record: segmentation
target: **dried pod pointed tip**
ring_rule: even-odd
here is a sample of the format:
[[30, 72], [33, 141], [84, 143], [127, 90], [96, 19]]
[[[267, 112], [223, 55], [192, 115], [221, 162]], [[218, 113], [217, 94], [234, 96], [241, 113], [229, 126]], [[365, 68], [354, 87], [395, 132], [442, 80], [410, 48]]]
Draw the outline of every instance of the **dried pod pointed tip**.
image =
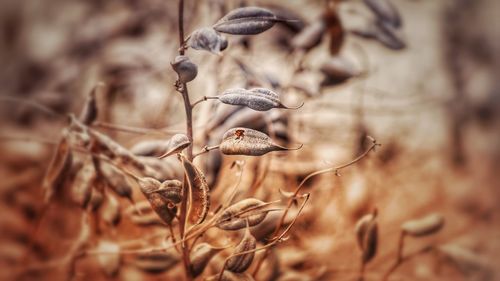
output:
[[[233, 257], [229, 258], [227, 262], [226, 269], [232, 272], [241, 273], [247, 270], [251, 265], [254, 258], [255, 254], [256, 253], [251, 250], [255, 250], [257, 241], [252, 235], [249, 229], [248, 222], [247, 220], [247, 224], [244, 235], [242, 239], [239, 244], [235, 248], [233, 253]], [[244, 253], [249, 251], [253, 252]]]
[[168, 151], [166, 152], [162, 155], [157, 158], [161, 159], [170, 156], [174, 154], [179, 153], [190, 145], [191, 145], [191, 142], [187, 136], [188, 135], [182, 134], [175, 134], [170, 140], [168, 146]]
[[219, 252], [226, 248], [220, 248], [214, 247], [207, 243], [200, 243], [195, 246], [192, 250], [190, 257], [191, 264], [190, 265], [190, 270], [193, 277], [199, 276], [203, 271], [206, 267], [209, 261]]
[[221, 229], [226, 230], [238, 230], [248, 226], [246, 225], [253, 226], [260, 224], [266, 217], [269, 210], [261, 210], [258, 208], [269, 205], [259, 200], [254, 198], [249, 198], [240, 201], [232, 205], [225, 209], [219, 218], [216, 222], [216, 226]]

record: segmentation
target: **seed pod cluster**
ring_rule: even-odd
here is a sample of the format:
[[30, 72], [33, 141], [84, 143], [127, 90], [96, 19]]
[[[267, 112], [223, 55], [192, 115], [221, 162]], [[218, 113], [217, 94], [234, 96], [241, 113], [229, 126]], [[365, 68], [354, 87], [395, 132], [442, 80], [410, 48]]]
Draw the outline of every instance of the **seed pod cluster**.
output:
[[222, 141], [219, 148], [222, 153], [228, 155], [237, 155], [260, 156], [273, 151], [283, 151], [300, 149], [302, 145], [296, 148], [287, 148], [274, 143], [269, 136], [261, 132], [247, 128], [233, 128], [224, 133]]
[[405, 234], [410, 235], [416, 237], [420, 237], [430, 235], [435, 233], [439, 231], [443, 227], [444, 223], [444, 219], [442, 215], [435, 213], [433, 213], [422, 218], [405, 222], [401, 226], [401, 228]]
[[224, 33], [239, 35], [253, 35], [261, 33], [271, 28], [277, 22], [282, 20], [277, 18], [275, 14], [266, 9], [258, 7], [245, 7], [234, 9], [218, 21], [213, 27], [216, 31]]
[[218, 248], [214, 247], [207, 243], [200, 243], [195, 246], [192, 250], [190, 257], [190, 270], [193, 277], [195, 277], [201, 274], [207, 265], [210, 260], [219, 252], [224, 248]]
[[205, 50], [215, 54], [220, 54], [220, 52], [226, 49], [228, 45], [227, 39], [212, 28], [201, 28], [194, 31], [189, 37], [189, 46], [194, 49], [199, 50]]
[[190, 189], [190, 194], [189, 221], [194, 224], [199, 224], [204, 221], [209, 209], [210, 203], [209, 192], [209, 188], [204, 176], [202, 172], [192, 163], [184, 156], [181, 153], [180, 157]]
[[97, 260], [101, 268], [108, 277], [116, 276], [120, 268], [121, 263], [120, 246], [112, 241], [101, 240], [98, 244], [97, 249], [99, 251], [105, 252], [107, 254], [97, 255]]
[[362, 252], [362, 257], [363, 263], [367, 263], [376, 255], [378, 242], [378, 228], [376, 218], [377, 214], [375, 210], [374, 213], [363, 216], [357, 223], [355, 228], [357, 239], [358, 245]]
[[241, 273], [247, 270], [250, 266], [255, 256], [255, 252], [245, 253], [247, 254], [241, 254], [241, 253], [253, 250], [256, 248], [256, 240], [250, 232], [249, 227], [247, 227], [243, 237], [239, 244], [236, 247], [233, 253], [234, 254], [240, 254], [240, 255], [235, 256], [230, 258], [227, 262], [226, 269], [232, 272]]
[[190, 145], [192, 144], [186, 134], [175, 134], [169, 141], [168, 145], [168, 149], [164, 154], [159, 157], [161, 159], [177, 153], [179, 153]]
[[151, 252], [142, 254], [138, 254], [135, 258], [132, 264], [139, 269], [146, 272], [158, 274], [167, 271], [176, 265], [180, 261], [180, 257], [176, 254], [169, 252], [159, 251]]
[[215, 97], [223, 103], [233, 105], [238, 105], [245, 106], [257, 111], [265, 111], [269, 110], [273, 108], [296, 109], [302, 107], [288, 107], [282, 104], [279, 98], [278, 94], [268, 89], [262, 88], [255, 88], [248, 90], [240, 88], [235, 88], [224, 91], [221, 95]]
[[186, 83], [191, 81], [195, 79], [197, 75], [198, 71], [196, 64], [193, 63], [188, 57], [183, 55], [178, 55], [180, 56], [176, 56], [173, 62], [171, 62], [171, 65], [175, 72], [177, 73], [178, 77], [178, 81], [181, 83]]
[[265, 205], [265, 203], [257, 199], [253, 198], [247, 198], [236, 203], [226, 208], [216, 222], [216, 226], [221, 229], [226, 230], [236, 230], [243, 229], [246, 225], [253, 226], [257, 225], [262, 222], [265, 218], [268, 212], [260, 210], [253, 210], [258, 208], [257, 207]]
[[149, 202], [152, 208], [157, 214], [166, 224], [170, 224], [174, 218], [177, 210], [175, 206], [171, 202], [164, 199], [161, 194], [157, 193], [160, 188], [161, 184], [158, 180], [151, 178], [140, 178], [138, 181], [141, 190]]

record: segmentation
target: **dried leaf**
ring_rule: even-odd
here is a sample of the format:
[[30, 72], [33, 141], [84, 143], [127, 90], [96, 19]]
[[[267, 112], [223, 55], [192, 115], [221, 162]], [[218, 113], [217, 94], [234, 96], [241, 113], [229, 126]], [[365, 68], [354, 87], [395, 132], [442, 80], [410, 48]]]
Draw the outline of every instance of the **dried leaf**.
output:
[[407, 234], [415, 237], [419, 237], [433, 234], [439, 231], [443, 227], [444, 223], [444, 218], [440, 214], [434, 213], [429, 215], [422, 218], [405, 222], [401, 226], [402, 230]]
[[209, 192], [209, 188], [207, 183], [203, 174], [197, 167], [181, 154], [180, 157], [182, 164], [184, 168], [186, 177], [189, 185], [190, 195], [190, 201], [188, 217], [190, 222], [193, 224], [199, 224], [204, 221], [209, 209], [210, 203]]
[[284, 21], [279, 19], [270, 11], [266, 9], [258, 7], [244, 7], [235, 9], [230, 12], [218, 21], [213, 27], [217, 31], [224, 33], [240, 35], [253, 35], [261, 33], [269, 29], [278, 21]]
[[104, 201], [102, 206], [100, 210], [100, 215], [103, 221], [104, 221], [110, 225], [116, 226], [120, 221], [121, 219], [121, 213], [120, 206], [118, 201], [113, 195], [109, 193], [105, 193], [104, 196]]
[[179, 153], [190, 145], [191, 145], [191, 143], [188, 137], [184, 134], [175, 134], [169, 141], [168, 147], [168, 151], [159, 157], [161, 159], [177, 153]]
[[193, 63], [187, 56], [179, 55], [178, 57], [177, 55], [172, 63], [171, 61], [171, 65], [174, 70], [178, 75], [178, 81], [181, 83], [186, 83], [191, 81], [195, 79], [197, 75], [198, 71], [196, 64]]
[[273, 108], [296, 109], [300, 108], [302, 105], [295, 107], [288, 107], [284, 105], [280, 102], [278, 94], [270, 90], [263, 88], [255, 88], [248, 90], [240, 88], [233, 88], [225, 91], [217, 97], [222, 103], [233, 105], [239, 105], [246, 106], [254, 110], [259, 111], [265, 111], [269, 110]]
[[401, 18], [397, 9], [390, 0], [362, 0], [377, 16], [380, 20], [385, 22], [397, 28], [401, 27]]
[[228, 155], [237, 155], [260, 156], [273, 151], [283, 151], [300, 149], [302, 145], [296, 148], [288, 148], [275, 144], [270, 137], [263, 133], [258, 131], [246, 128], [234, 128], [229, 130], [223, 135], [223, 139], [219, 148], [222, 153]]
[[173, 267], [180, 261], [180, 257], [176, 254], [168, 252], [162, 251], [157, 251], [155, 252], [151, 252], [142, 254], [138, 254], [132, 264], [141, 270], [150, 273], [161, 273], [169, 270]]
[[167, 224], [171, 224], [172, 220], [175, 218], [175, 214], [177, 210], [175, 206], [170, 202], [164, 199], [160, 194], [156, 193], [160, 188], [161, 184], [158, 180], [151, 178], [142, 178], [138, 180], [138, 182], [141, 190], [151, 205], [152, 208], [163, 221]]
[[220, 54], [220, 52], [226, 49], [228, 45], [227, 39], [212, 28], [202, 28], [194, 31], [189, 37], [189, 46], [194, 49], [199, 50], [205, 50], [215, 54]]
[[[240, 273], [246, 271], [250, 266], [252, 262], [256, 252], [251, 252], [249, 253], [236, 256], [229, 259], [226, 266], [226, 269], [233, 272]], [[243, 237], [239, 244], [236, 247], [233, 254], [237, 254], [256, 249], [256, 240], [250, 232], [249, 227], [247, 227]]]
[[268, 212], [260, 210], [253, 210], [260, 206], [265, 205], [265, 203], [257, 199], [253, 198], [249, 198], [240, 201], [226, 208], [216, 222], [216, 226], [221, 229], [226, 230], [238, 230], [246, 227], [247, 221], [249, 226], [254, 226], [258, 224], [264, 220]]
[[70, 146], [67, 137], [69, 132], [65, 130], [58, 144], [55, 152], [46, 172], [42, 185], [44, 192], [44, 199], [45, 203], [48, 203], [54, 195], [60, 188], [68, 174], [71, 168], [72, 162], [72, 156]]
[[97, 260], [101, 268], [108, 277], [116, 276], [120, 268], [121, 263], [120, 246], [112, 241], [101, 240], [98, 244], [97, 251], [107, 252], [105, 254], [97, 255]]
[[93, 164], [90, 160], [85, 162], [81, 168], [77, 172], [70, 189], [72, 201], [76, 203], [81, 207], [85, 209], [90, 201], [92, 193], [92, 189], [96, 178], [96, 172]]
[[190, 262], [191, 260], [190, 268], [192, 276], [196, 277], [201, 274], [210, 260], [219, 252], [225, 248], [218, 248], [214, 247], [207, 243], [201, 243], [194, 246], [190, 255]]

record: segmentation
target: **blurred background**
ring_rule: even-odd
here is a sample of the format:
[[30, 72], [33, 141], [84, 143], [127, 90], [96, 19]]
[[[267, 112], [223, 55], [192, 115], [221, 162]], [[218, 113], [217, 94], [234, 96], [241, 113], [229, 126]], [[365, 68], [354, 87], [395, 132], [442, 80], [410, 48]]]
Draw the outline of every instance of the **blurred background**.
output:
[[[285, 105], [305, 104], [297, 110], [275, 109], [265, 112], [224, 105], [210, 99], [194, 108], [194, 150], [220, 142], [223, 133], [231, 127], [250, 127], [267, 133], [279, 143], [290, 147], [305, 144], [299, 151], [271, 153], [261, 157], [223, 156], [216, 150], [199, 157], [196, 162], [205, 174], [215, 203], [238, 180], [230, 166], [234, 160], [245, 160], [238, 198], [256, 197], [268, 202], [280, 198], [281, 191], [292, 191], [310, 172], [347, 163], [368, 149], [370, 135], [383, 145], [340, 173], [323, 174], [308, 181], [303, 192], [311, 192], [311, 199], [289, 234], [290, 238], [270, 251], [255, 280], [357, 280], [360, 255], [354, 232], [357, 219], [377, 208], [379, 236], [377, 256], [366, 265], [365, 280], [379, 280], [394, 262], [401, 223], [437, 212], [445, 218], [445, 226], [438, 233], [420, 238], [407, 238], [404, 252], [410, 254], [432, 244], [433, 250], [409, 258], [391, 275], [390, 280], [500, 280], [500, 204], [500, 178], [500, 55], [500, 0], [449, 0], [335, 1], [277, 0], [261, 1], [185, 0], [184, 28], [186, 36], [198, 28], [211, 26], [232, 9], [244, 6], [264, 6], [280, 17], [295, 20], [280, 22], [266, 32], [254, 36], [226, 35], [229, 46], [218, 55], [207, 51], [190, 49], [185, 52], [198, 67], [198, 77], [188, 85], [191, 102], [236, 87], [266, 87], [278, 93]], [[138, 263], [135, 255], [121, 255], [119, 261], [86, 254], [70, 267], [66, 256], [81, 236], [80, 220], [85, 212], [93, 218], [90, 233], [80, 249], [111, 248], [132, 249], [165, 243], [161, 240], [145, 238], [157, 233], [167, 233], [164, 225], [134, 217], [130, 200], [115, 195], [116, 215], [105, 214], [110, 201], [94, 210], [82, 209], [72, 201], [68, 185], [47, 205], [43, 201], [42, 181], [61, 134], [68, 124], [65, 114], [79, 115], [91, 90], [100, 83], [104, 86], [95, 91], [98, 114], [92, 127], [139, 155], [166, 179], [182, 178], [182, 171], [175, 157], [160, 161], [150, 153], [142, 155], [137, 145], [150, 140], [166, 141], [173, 133], [185, 131], [185, 114], [181, 96], [173, 87], [177, 77], [169, 64], [179, 52], [177, 0], [72, 1], [4, 0], [0, 2], [0, 149], [2, 157], [0, 163], [0, 279], [5, 280], [169, 280], [183, 278], [182, 266], [174, 262], [154, 271]], [[217, 273], [229, 252], [215, 257], [199, 280]], [[239, 236], [220, 237], [215, 230], [203, 238], [221, 246]], [[145, 200], [136, 185], [131, 184], [136, 205]]]

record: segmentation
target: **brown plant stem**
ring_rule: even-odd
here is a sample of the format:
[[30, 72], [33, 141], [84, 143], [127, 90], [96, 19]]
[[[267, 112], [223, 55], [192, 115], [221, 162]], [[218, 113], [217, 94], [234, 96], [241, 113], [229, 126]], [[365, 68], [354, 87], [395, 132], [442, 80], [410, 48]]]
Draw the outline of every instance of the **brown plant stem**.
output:
[[426, 253], [434, 249], [434, 245], [429, 245], [415, 252], [404, 257], [399, 258], [399, 255], [397, 262], [392, 265], [389, 269], [384, 275], [382, 279], [382, 281], [384, 281], [388, 280], [391, 274], [402, 264], [418, 255]]
[[398, 242], [398, 246], [396, 260], [395, 262], [384, 275], [382, 279], [383, 281], [388, 280], [389, 276], [398, 268], [403, 261], [404, 240], [405, 236], [406, 236], [404, 231], [401, 231]]

